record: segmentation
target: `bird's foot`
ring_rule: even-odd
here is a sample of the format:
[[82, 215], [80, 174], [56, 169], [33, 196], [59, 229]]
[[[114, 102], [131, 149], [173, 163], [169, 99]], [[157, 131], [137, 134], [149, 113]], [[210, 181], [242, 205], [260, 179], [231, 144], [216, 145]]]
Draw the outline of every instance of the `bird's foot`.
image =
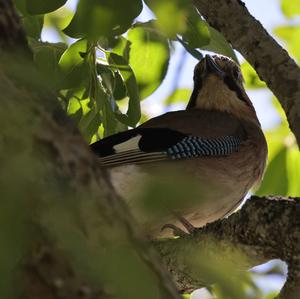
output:
[[193, 234], [197, 228], [193, 226], [190, 222], [183, 217], [178, 215], [175, 216], [187, 231], [186, 233], [184, 230], [173, 224], [166, 224], [162, 227], [161, 231], [165, 230], [167, 228], [172, 229], [174, 236], [177, 236], [182, 237], [191, 234]]
[[170, 223], [163, 225], [163, 228], [162, 226], [161, 231], [163, 231], [168, 228], [169, 229], [171, 229], [174, 236], [184, 237], [185, 236], [189, 234], [187, 233], [183, 230], [177, 226], [173, 224], [168, 224]]

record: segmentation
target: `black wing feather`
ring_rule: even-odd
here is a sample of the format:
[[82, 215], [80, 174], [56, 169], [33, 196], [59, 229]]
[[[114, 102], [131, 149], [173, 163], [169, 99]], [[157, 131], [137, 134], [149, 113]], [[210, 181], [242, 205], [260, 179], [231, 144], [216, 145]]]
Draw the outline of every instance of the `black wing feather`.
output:
[[114, 147], [115, 146], [124, 142], [139, 135], [141, 136], [138, 145], [139, 150], [146, 152], [164, 151], [181, 140], [187, 136], [187, 135], [171, 129], [165, 128], [137, 128], [112, 135], [105, 138], [90, 145], [90, 147], [94, 153], [101, 157], [104, 157], [116, 154]]

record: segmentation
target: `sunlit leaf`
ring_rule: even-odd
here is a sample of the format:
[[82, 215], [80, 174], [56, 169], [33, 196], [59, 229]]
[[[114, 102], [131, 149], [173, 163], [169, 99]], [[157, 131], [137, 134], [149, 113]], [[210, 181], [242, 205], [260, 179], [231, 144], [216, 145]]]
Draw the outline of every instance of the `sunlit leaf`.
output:
[[122, 36], [120, 37], [119, 37], [117, 42], [111, 52], [112, 52], [118, 55], [123, 57], [126, 61], [128, 64], [129, 62], [129, 57], [131, 42]]
[[300, 153], [295, 140], [294, 136], [290, 136], [291, 140], [292, 143], [293, 141], [293, 145], [290, 146], [287, 153], [287, 161], [288, 181], [288, 195], [291, 196], [299, 196], [300, 192], [300, 185], [299, 181], [300, 175]]
[[138, 24], [128, 32], [128, 39], [131, 43], [129, 63], [135, 74], [142, 100], [148, 96], [160, 86], [167, 72], [170, 55], [168, 41], [155, 27], [150, 21], [149, 23]]
[[230, 57], [235, 61], [238, 62], [238, 60], [236, 56], [232, 47], [220, 32], [219, 32], [215, 29], [209, 26], [210, 36], [210, 41], [208, 45], [205, 45], [201, 47], [201, 49], [211, 51]]
[[84, 61], [84, 56], [87, 50], [87, 40], [78, 40], [69, 47], [63, 54], [60, 59], [59, 64], [62, 72], [63, 78], [61, 85], [62, 87], [67, 88], [78, 87], [82, 81], [88, 77], [88, 66], [85, 60]]
[[151, 9], [155, 14], [157, 20], [156, 24], [159, 29], [170, 38], [175, 38], [177, 34], [181, 34], [186, 31], [188, 26], [187, 21], [190, 5], [189, 1], [185, 0], [145, 0], [146, 3]]
[[64, 5], [67, 1], [68, 0], [26, 0], [26, 5], [27, 11], [31, 14], [43, 14], [48, 13], [55, 10]]
[[64, 30], [65, 33], [70, 36], [75, 38], [88, 37], [93, 39], [102, 37], [107, 39], [107, 41], [111, 41], [116, 36], [120, 35], [128, 30], [134, 19], [138, 16], [142, 9], [142, 0], [137, 0], [80, 0], [75, 14], [69, 25]]
[[282, 11], [285, 15], [286, 16], [290, 18], [300, 14], [300, 1], [298, 0], [281, 0], [281, 5]]
[[241, 64], [241, 69], [245, 82], [245, 87], [248, 89], [266, 88], [266, 84], [262, 81], [260, 79], [257, 74], [255, 70], [249, 63], [245, 62]]
[[48, 28], [55, 29], [57, 33], [61, 38], [62, 40], [67, 41], [66, 39], [66, 35], [64, 34], [62, 30], [69, 24], [74, 14], [72, 10], [67, 7], [63, 7], [51, 13], [46, 14], [44, 20], [44, 28]]
[[69, 101], [67, 109], [67, 113], [69, 117], [73, 119], [76, 124], [78, 124], [81, 118], [83, 113], [82, 111], [82, 107], [79, 99], [72, 97]]
[[275, 28], [274, 31], [275, 34], [287, 43], [287, 47], [290, 54], [292, 54], [300, 63], [300, 45], [299, 40], [300, 30], [300, 26], [298, 25], [288, 25], [286, 26], [280, 26]]

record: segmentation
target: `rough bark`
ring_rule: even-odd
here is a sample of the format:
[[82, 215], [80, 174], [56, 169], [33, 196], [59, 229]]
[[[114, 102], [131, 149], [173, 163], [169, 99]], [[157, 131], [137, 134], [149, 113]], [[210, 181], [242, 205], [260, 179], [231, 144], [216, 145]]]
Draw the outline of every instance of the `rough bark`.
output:
[[[197, 256], [197, 252], [202, 256], [214, 256], [214, 260], [226, 261], [231, 260], [235, 266], [241, 270], [245, 270], [273, 259], [280, 259], [286, 262], [288, 266], [288, 276], [287, 281], [279, 297], [291, 299], [299, 295], [299, 288], [300, 282], [299, 278], [300, 242], [300, 198], [291, 198], [269, 197], [264, 198], [256, 197], [252, 197], [243, 207], [242, 209], [228, 218], [217, 221], [197, 230], [193, 235], [188, 235], [182, 238], [165, 241], [157, 241], [153, 243], [160, 253], [166, 265], [176, 281], [178, 288], [183, 291], [190, 291], [195, 289], [202, 285], [206, 285], [212, 283], [205, 276], [201, 276], [201, 272], [194, 271], [190, 264], [189, 258], [192, 254], [193, 257]], [[237, 257], [236, 252], [241, 252], [244, 258], [238, 263], [234, 260]]]
[[[14, 231], [7, 231], [8, 238], [24, 239], [21, 235], [12, 235], [23, 231], [25, 241], [18, 243], [23, 252], [11, 252], [10, 257], [17, 261], [21, 261], [13, 271], [7, 271], [5, 287], [12, 282], [10, 275], [18, 287], [10, 289], [6, 298], [14, 298], [16, 290], [24, 298], [119, 298], [129, 294], [132, 298], [139, 287], [136, 275], [128, 276], [126, 288], [120, 286], [126, 274], [121, 272], [113, 263], [114, 259], [129, 259], [134, 268], [149, 285], [145, 290], [150, 289], [149, 298], [153, 292], [159, 298], [180, 298], [168, 272], [164, 270], [156, 256], [138, 229], [125, 205], [116, 194], [108, 181], [106, 172], [97, 166], [97, 160], [74, 125], [66, 116], [60, 107], [55, 95], [47, 89], [47, 85], [32, 65], [25, 37], [11, 1], [0, 0], [0, 88], [1, 92], [0, 119], [1, 134], [0, 143], [1, 152], [6, 154], [0, 157], [1, 167], [0, 173], [1, 197], [3, 206], [12, 205], [6, 211], [12, 211], [11, 223]], [[116, 272], [108, 271], [108, 266], [114, 267]], [[10, 242], [1, 245], [9, 248]], [[125, 265], [123, 271], [129, 272]], [[22, 219], [18, 219], [19, 213]]]
[[296, 63], [288, 54], [268, 33], [261, 24], [261, 23], [251, 16], [243, 2], [239, 0], [193, 0], [194, 4], [210, 25], [220, 31], [236, 50], [238, 50], [255, 69], [262, 80], [265, 81], [270, 89], [279, 100], [287, 116], [290, 127], [300, 145], [300, 70]]

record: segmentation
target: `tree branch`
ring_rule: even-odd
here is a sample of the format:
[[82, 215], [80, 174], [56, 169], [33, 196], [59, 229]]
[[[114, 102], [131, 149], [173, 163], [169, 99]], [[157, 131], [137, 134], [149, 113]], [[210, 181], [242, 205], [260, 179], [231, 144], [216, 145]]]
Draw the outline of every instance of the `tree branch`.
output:
[[249, 62], [255, 69], [261, 79], [265, 81], [274, 94], [280, 102], [286, 114], [291, 129], [300, 145], [300, 70], [296, 63], [288, 54], [268, 33], [261, 24], [250, 14], [242, 1], [238, 0], [192, 0], [195, 6], [208, 22], [213, 27], [220, 31], [225, 37]]
[[[243, 208], [226, 219], [217, 221], [197, 230], [194, 234], [178, 239], [165, 240], [155, 241], [154, 244], [175, 280], [179, 289], [183, 291], [190, 291], [213, 282], [209, 278], [201, 276], [190, 264], [190, 257], [195, 258], [199, 252], [201, 256], [213, 256], [212, 260], [221, 260], [226, 261], [231, 260], [239, 270], [245, 270], [273, 259], [280, 259], [286, 262], [289, 268], [288, 278], [285, 286], [279, 298], [290, 299], [295, 299], [294, 295], [299, 296], [300, 246], [300, 198], [290, 198], [270, 197], [260, 198], [254, 196], [247, 201]], [[241, 263], [236, 261], [236, 251], [243, 253], [244, 258], [241, 259]]]

